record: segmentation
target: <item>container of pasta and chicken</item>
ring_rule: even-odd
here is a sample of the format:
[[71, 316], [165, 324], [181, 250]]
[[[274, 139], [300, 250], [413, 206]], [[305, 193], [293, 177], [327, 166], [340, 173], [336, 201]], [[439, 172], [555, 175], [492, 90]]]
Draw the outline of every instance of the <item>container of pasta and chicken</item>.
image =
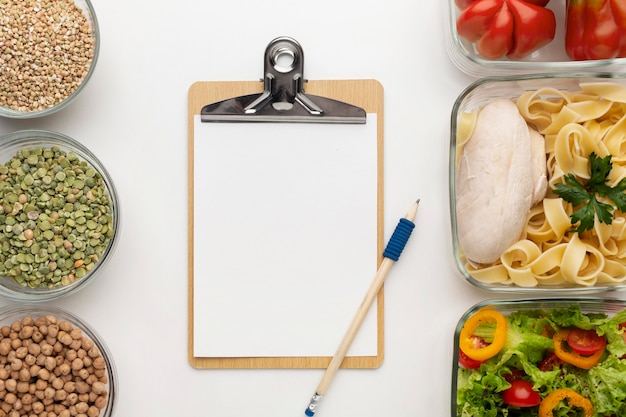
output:
[[626, 289], [626, 135], [626, 74], [558, 74], [487, 78], [476, 81], [460, 94], [452, 109], [449, 169], [450, 189], [450, 212], [454, 259], [465, 281], [487, 291], [534, 294], [587, 294]]
[[621, 416], [626, 415], [626, 313], [626, 301], [617, 299], [581, 297], [577, 298], [555, 298], [500, 300], [487, 300], [471, 307], [460, 319], [454, 333], [452, 367], [452, 417], [487, 417], [517, 416], [534, 417], [561, 416]]

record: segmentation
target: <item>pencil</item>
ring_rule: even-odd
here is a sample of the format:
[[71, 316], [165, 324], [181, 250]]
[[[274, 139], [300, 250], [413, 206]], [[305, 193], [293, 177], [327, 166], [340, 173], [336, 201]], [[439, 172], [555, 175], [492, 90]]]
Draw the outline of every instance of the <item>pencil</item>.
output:
[[312, 397], [305, 411], [305, 415], [309, 417], [313, 417], [321, 401], [339, 368], [364, 319], [379, 291], [393, 264], [397, 261], [407, 242], [415, 225], [413, 223], [418, 210], [420, 200], [418, 199], [403, 218], [401, 218], [392, 235], [383, 254], [383, 259], [365, 296], [350, 325], [316, 389], [315, 393]]

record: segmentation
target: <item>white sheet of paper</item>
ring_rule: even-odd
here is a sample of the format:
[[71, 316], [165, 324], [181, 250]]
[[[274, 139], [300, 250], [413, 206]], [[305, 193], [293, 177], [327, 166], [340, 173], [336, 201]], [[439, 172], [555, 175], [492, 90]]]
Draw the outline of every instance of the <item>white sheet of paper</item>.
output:
[[[377, 245], [377, 114], [368, 114], [365, 125], [296, 124], [292, 123], [202, 123], [197, 115], [194, 126], [194, 347], [194, 357], [333, 356], [376, 273]], [[376, 303], [371, 309], [349, 351], [347, 356], [373, 356], [377, 354]]]

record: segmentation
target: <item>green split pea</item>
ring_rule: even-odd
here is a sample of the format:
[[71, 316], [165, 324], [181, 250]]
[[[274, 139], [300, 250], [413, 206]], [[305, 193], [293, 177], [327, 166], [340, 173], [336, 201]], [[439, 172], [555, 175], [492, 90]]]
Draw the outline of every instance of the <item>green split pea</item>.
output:
[[113, 235], [112, 206], [102, 176], [92, 167], [72, 152], [66, 152], [55, 146], [48, 148], [34, 148], [18, 151], [10, 161], [0, 165], [0, 276], [9, 276], [21, 286], [33, 288], [53, 288], [67, 285], [85, 276], [96, 264], [106, 249]]

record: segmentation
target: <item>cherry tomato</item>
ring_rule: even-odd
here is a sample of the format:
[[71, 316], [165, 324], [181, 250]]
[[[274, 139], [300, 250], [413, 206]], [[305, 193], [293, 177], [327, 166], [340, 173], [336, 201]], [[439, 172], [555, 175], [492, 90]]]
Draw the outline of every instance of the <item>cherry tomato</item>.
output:
[[460, 348], [459, 351], [459, 358], [458, 360], [460, 365], [465, 368], [470, 369], [476, 369], [480, 367], [480, 365], [485, 361], [479, 361], [469, 358]]
[[517, 407], [531, 407], [539, 405], [541, 401], [539, 394], [533, 390], [532, 385], [529, 381], [520, 379], [512, 382], [511, 387], [503, 392], [503, 400], [507, 405]]
[[599, 336], [594, 329], [584, 330], [585, 329], [574, 328], [569, 333], [567, 337], [567, 343], [573, 351], [581, 355], [592, 355], [604, 349], [606, 342], [606, 338], [603, 336]]
[[[469, 357], [459, 348], [459, 358], [458, 360], [460, 365], [465, 368], [471, 369], [475, 369], [479, 368], [484, 361], [475, 360]], [[480, 348], [485, 347], [489, 345], [484, 339], [478, 336], [472, 336], [472, 342], [475, 348]]]

